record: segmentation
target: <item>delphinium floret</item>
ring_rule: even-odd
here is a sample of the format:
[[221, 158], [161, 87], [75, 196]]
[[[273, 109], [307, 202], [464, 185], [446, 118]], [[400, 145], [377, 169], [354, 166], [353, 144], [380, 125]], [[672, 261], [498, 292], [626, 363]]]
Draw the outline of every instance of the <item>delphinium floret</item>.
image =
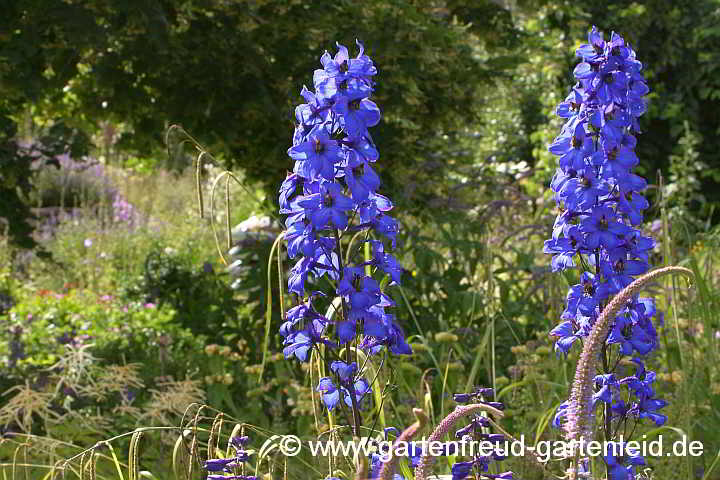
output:
[[[478, 413], [471, 416], [468, 424], [454, 432], [454, 437], [460, 441], [482, 442], [483, 445], [493, 445], [494, 447], [490, 453], [484, 448], [480, 449], [482, 453], [476, 453], [468, 460], [455, 462], [451, 468], [452, 480], [463, 480], [475, 472], [475, 478], [488, 479], [513, 479], [513, 474], [510, 470], [499, 474], [488, 473], [493, 462], [500, 462], [508, 456], [504, 450], [505, 441], [510, 440], [502, 434], [490, 432], [492, 425], [488, 417]], [[493, 401], [494, 393], [493, 388], [477, 387], [472, 392], [464, 393], [456, 393], [453, 397], [455, 402], [461, 404], [484, 404], [501, 411], [505, 409], [503, 402]]]
[[257, 477], [248, 475], [239, 474], [240, 468], [250, 457], [252, 453], [245, 450], [250, 440], [248, 436], [235, 436], [231, 438], [229, 443], [235, 451], [235, 455], [223, 458], [208, 459], [205, 463], [205, 469], [208, 473], [207, 480], [226, 480], [230, 479], [243, 480], [257, 480]]
[[[570, 288], [560, 322], [550, 333], [556, 340], [555, 349], [558, 355], [567, 355], [572, 347], [588, 336], [592, 327], [611, 297], [627, 287], [636, 277], [649, 271], [648, 255], [655, 242], [639, 229], [649, 204], [642, 194], [648, 184], [631, 170], [639, 163], [634, 150], [639, 129], [638, 119], [646, 110], [645, 96], [649, 91], [642, 74], [642, 67], [633, 50], [619, 34], [613, 32], [608, 42], [594, 26], [588, 35], [588, 41], [575, 51], [581, 62], [573, 69], [577, 83], [556, 110], [557, 115], [565, 119], [565, 125], [548, 150], [559, 157], [559, 166], [550, 184], [559, 212], [553, 228], [552, 238], [546, 241], [544, 251], [554, 255], [550, 266], [554, 272], [580, 266], [580, 282]], [[591, 407], [602, 406], [603, 416], [602, 428], [606, 442], [612, 441], [632, 423], [627, 431], [634, 431], [634, 424], [646, 418], [662, 426], [667, 418], [656, 411], [667, 405], [665, 401], [655, 398], [651, 385], [656, 374], [645, 370], [643, 358], [655, 350], [658, 344], [655, 324], [662, 323], [662, 314], [656, 311], [654, 300], [635, 295], [615, 319], [601, 349], [601, 373], [595, 376]], [[610, 479], [632, 478], [632, 466], [622, 466], [615, 457], [605, 457]], [[560, 427], [568, 413], [566, 401], [558, 410], [552, 425]], [[629, 363], [635, 365], [634, 375], [619, 378], [627, 369], [621, 366]], [[633, 466], [641, 461], [632, 456]]]
[[[388, 213], [393, 207], [392, 201], [377, 192], [381, 182], [374, 166], [380, 155], [367, 128], [377, 125], [381, 117], [379, 108], [370, 98], [374, 90], [377, 69], [358, 40], [359, 53], [353, 58], [346, 47], [338, 43], [335, 56], [325, 51], [320, 60], [323, 68], [315, 70], [313, 77], [314, 92], [303, 86], [301, 94], [305, 102], [295, 108], [295, 132], [288, 153], [295, 165], [279, 189], [280, 213], [287, 215], [285, 222], [288, 255], [295, 263], [289, 274], [288, 289], [297, 304], [288, 311], [280, 332], [284, 339], [284, 355], [308, 362], [313, 351], [322, 356], [328, 376], [321, 379], [316, 387], [329, 411], [344, 405], [351, 407], [357, 429], [360, 417], [358, 412], [372, 397], [363, 362], [358, 363], [358, 349], [370, 356], [387, 350], [395, 354], [411, 354], [402, 329], [388, 310], [395, 303], [384, 291], [385, 285], [399, 284], [403, 269], [389, 250], [396, 246], [398, 223]], [[332, 315], [319, 313], [329, 302]], [[364, 255], [366, 243], [370, 254], [369, 259]], [[331, 302], [337, 296], [341, 302]]]

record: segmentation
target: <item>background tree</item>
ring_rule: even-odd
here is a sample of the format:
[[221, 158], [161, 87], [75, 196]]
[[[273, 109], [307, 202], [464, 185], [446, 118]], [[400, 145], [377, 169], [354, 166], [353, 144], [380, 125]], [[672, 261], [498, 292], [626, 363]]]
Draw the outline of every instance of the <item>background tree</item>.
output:
[[[31, 185], [32, 171], [14, 156], [11, 142], [19, 126], [35, 135], [38, 128], [61, 121], [69, 129], [63, 134], [98, 133], [106, 121], [122, 127], [115, 149], [147, 158], [164, 159], [163, 133], [170, 123], [179, 123], [232, 167], [241, 167], [249, 178], [274, 191], [290, 165], [286, 153], [300, 87], [313, 81], [306, 73], [318, 65], [317, 51], [332, 50], [336, 40], [350, 47], [361, 38], [378, 65], [381, 81], [375, 96], [384, 109], [383, 125], [374, 138], [383, 154], [383, 183], [404, 208], [419, 213], [458, 192], [444, 180], [472, 178], [478, 166], [525, 163], [544, 176], [544, 150], [553, 129], [546, 121], [570, 77], [575, 38], [581, 38], [593, 22], [602, 30], [618, 29], [646, 54], [647, 77], [654, 87], [644, 123], [649, 133], [638, 146], [644, 175], [654, 179], [656, 170], [669, 170], [671, 158], [696, 158], [683, 153], [691, 144], [701, 160], [710, 166], [718, 163], [718, 101], [719, 1], [715, 0], [588, 3], [546, 0], [507, 2], [452, 0], [439, 1], [389, 0], [310, 2], [287, 0], [232, 2], [208, 0], [131, 0], [124, 2], [49, 0], [6, 1], [0, 21], [0, 81], [3, 87], [1, 110], [4, 144], [2, 152], [3, 217], [10, 220], [17, 239], [30, 231], [22, 201]], [[695, 168], [702, 189], [717, 185], [719, 178], [713, 169]], [[699, 200], [708, 206], [720, 200], [716, 188]]]

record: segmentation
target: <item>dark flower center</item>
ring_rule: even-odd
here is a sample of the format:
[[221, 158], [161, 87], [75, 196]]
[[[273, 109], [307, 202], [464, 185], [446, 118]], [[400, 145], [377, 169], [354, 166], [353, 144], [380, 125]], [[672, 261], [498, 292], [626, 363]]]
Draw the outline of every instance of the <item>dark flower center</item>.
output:
[[595, 294], [595, 288], [591, 282], [586, 282], [582, 285], [584, 286], [584, 291], [585, 295], [592, 296]]
[[609, 74], [604, 75], [603, 79], [605, 83], [610, 84], [613, 82], [613, 76], [611, 73], [607, 73]]
[[616, 273], [622, 273], [624, 270], [625, 265], [623, 260], [621, 259], [616, 262], [615, 263], [613, 267]]
[[581, 139], [579, 137], [575, 136], [573, 136], [572, 139], [572, 147], [576, 149], [580, 148], [581, 147], [583, 143]]
[[362, 176], [364, 173], [364, 164], [360, 164], [352, 169], [353, 175], [356, 177]]
[[328, 193], [326, 193], [323, 199], [323, 202], [324, 206], [329, 208], [333, 206], [333, 200], [332, 196]]
[[617, 148], [613, 148], [608, 154], [608, 158], [610, 161], [614, 161], [617, 157], [618, 152]]
[[350, 102], [349, 103], [349, 108], [353, 110], [358, 110], [360, 107], [360, 99], [358, 99]]
[[348, 64], [347, 60], [345, 60], [339, 65], [339, 69], [341, 73], [346, 73], [348, 70]]
[[581, 182], [583, 187], [586, 189], [590, 188], [592, 184], [591, 180], [586, 176], [583, 176]]
[[619, 47], [615, 46], [617, 47], [613, 47], [611, 51], [611, 55], [618, 56], [620, 55], [620, 51]]
[[607, 230], [608, 228], [608, 221], [606, 217], [605, 216], [601, 216], [599, 220], [597, 225], [600, 230]]
[[325, 150], [325, 146], [319, 139], [315, 139], [314, 151], [318, 154], [322, 154]]

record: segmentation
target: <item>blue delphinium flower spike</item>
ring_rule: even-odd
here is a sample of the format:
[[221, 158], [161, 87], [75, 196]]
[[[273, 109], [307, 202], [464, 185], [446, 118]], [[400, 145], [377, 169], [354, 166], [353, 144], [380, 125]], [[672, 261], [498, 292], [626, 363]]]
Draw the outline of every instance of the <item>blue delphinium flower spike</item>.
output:
[[[582, 266], [580, 282], [570, 288], [560, 322], [549, 334], [556, 338], [555, 349], [558, 355], [567, 355], [571, 348], [589, 335], [592, 327], [611, 298], [651, 268], [647, 258], [655, 243], [638, 229], [643, 220], [643, 212], [649, 205], [642, 193], [648, 183], [632, 171], [639, 161], [634, 151], [640, 131], [638, 119], [646, 110], [645, 96], [649, 91], [642, 74], [642, 66], [630, 45], [619, 35], [613, 32], [608, 42], [594, 26], [588, 34], [588, 41], [575, 51], [581, 61], [573, 71], [576, 82], [567, 97], [556, 107], [556, 114], [565, 120], [562, 130], [548, 148], [551, 153], [558, 156], [558, 167], [550, 185], [559, 211], [551, 238], [545, 242], [544, 251], [553, 255], [551, 266], [554, 272]], [[650, 354], [658, 345], [653, 318], [659, 317], [652, 299], [640, 298], [636, 295], [617, 315], [605, 340], [603, 373], [594, 377], [594, 392], [590, 400], [592, 407], [604, 405], [606, 435], [633, 416], [636, 420], [647, 418], [659, 425], [664, 424], [665, 416], [656, 412], [667, 404], [656, 398], [650, 386], [655, 376], [653, 372], [646, 372], [641, 357]], [[610, 454], [605, 459], [611, 479], [632, 478], [632, 470], [641, 460], [633, 456], [626, 465]], [[635, 375], [621, 379], [618, 367], [623, 356], [632, 356], [637, 366]], [[568, 402], [564, 402], [557, 410], [553, 425], [558, 428], [568, 416]]]
[[[359, 408], [372, 390], [356, 364], [340, 360], [334, 351], [340, 347], [362, 349], [367, 355], [375, 355], [386, 349], [395, 354], [410, 354], [411, 350], [394, 316], [386, 310], [395, 305], [380, 285], [400, 284], [403, 270], [390, 251], [396, 244], [398, 224], [388, 213], [394, 206], [390, 200], [378, 193], [380, 179], [376, 170], [379, 154], [368, 129], [378, 124], [381, 118], [380, 110], [371, 98], [374, 91], [377, 69], [361, 43], [357, 41], [358, 53], [354, 58], [344, 45], [337, 44], [337, 54], [325, 52], [320, 59], [321, 67], [313, 72], [313, 90], [303, 87], [301, 94], [304, 102], [295, 109], [295, 128], [292, 145], [287, 152], [294, 165], [279, 189], [280, 213], [284, 215], [288, 256], [295, 261], [288, 276], [288, 289], [297, 305], [288, 310], [280, 329], [284, 342], [284, 355], [306, 363], [315, 349], [321, 346], [325, 349], [331, 376], [321, 379], [316, 388], [328, 409], [344, 404]], [[332, 318], [318, 312], [313, 304], [322, 303], [319, 311], [327, 311], [327, 300], [319, 299], [316, 290], [328, 285], [328, 280], [334, 291], [324, 291], [328, 298], [339, 297], [342, 304], [333, 303]], [[366, 242], [370, 247], [370, 259], [358, 254]], [[352, 252], [342, 251], [352, 246]]]

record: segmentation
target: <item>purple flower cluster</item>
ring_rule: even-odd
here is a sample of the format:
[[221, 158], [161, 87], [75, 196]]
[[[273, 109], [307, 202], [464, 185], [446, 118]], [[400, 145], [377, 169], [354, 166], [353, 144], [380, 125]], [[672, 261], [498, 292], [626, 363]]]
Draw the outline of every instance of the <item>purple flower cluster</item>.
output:
[[137, 218], [137, 213], [134, 206], [130, 203], [120, 194], [115, 194], [113, 198], [112, 208], [113, 210], [113, 221], [119, 223], [134, 224]]
[[635, 478], [635, 467], [646, 465], [644, 458], [638, 454], [637, 449], [630, 448], [629, 444], [618, 442], [609, 442], [607, 452], [602, 455], [608, 468], [609, 478], [613, 480], [622, 480]]
[[[301, 94], [306, 102], [295, 108], [296, 128], [288, 154], [294, 161], [294, 168], [282, 184], [279, 197], [280, 213], [288, 215], [285, 222], [288, 256], [296, 261], [288, 279], [288, 289], [296, 297], [297, 305], [288, 311], [280, 332], [284, 339], [284, 355], [306, 362], [313, 348], [324, 345], [326, 357], [330, 357], [341, 345], [350, 346], [351, 342], [371, 356], [387, 348], [394, 354], [411, 354], [403, 332], [386, 308], [395, 305], [374, 276], [387, 276], [391, 283], [400, 283], [402, 268], [387, 250], [387, 243], [395, 248], [398, 223], [386, 213], [394, 207], [389, 199], [377, 193], [381, 181], [372, 166], [380, 157], [368, 130], [381, 120], [380, 110], [370, 98], [377, 69], [358, 41], [359, 53], [352, 59], [346, 47], [339, 44], [335, 57], [326, 52], [320, 58], [323, 68], [314, 71], [314, 93], [303, 86]], [[335, 378], [323, 378], [317, 388], [321, 392], [328, 408], [332, 409], [341, 399], [359, 405], [371, 389], [349, 357], [343, 361], [339, 358], [329, 366]], [[332, 285], [333, 295], [342, 298], [342, 309], [338, 308], [332, 319], [316, 311], [313, 303], [320, 297], [326, 296], [317, 285]], [[368, 243], [373, 257], [366, 261], [361, 254]], [[348, 397], [353, 390], [357, 398]]]
[[208, 480], [232, 479], [243, 480], [256, 480], [257, 477], [253, 476], [239, 475], [237, 472], [242, 464], [246, 462], [253, 453], [244, 450], [249, 442], [249, 436], [236, 436], [231, 438], [230, 443], [235, 450], [235, 455], [223, 458], [208, 459], [205, 463], [205, 468], [209, 473], [207, 477]]
[[[614, 31], [609, 42], [593, 26], [586, 43], [575, 52], [582, 60], [573, 71], [577, 82], [565, 100], [556, 109], [557, 115], [567, 120], [561, 132], [548, 150], [559, 157], [559, 165], [551, 184], [560, 212], [555, 222], [551, 239], [545, 242], [544, 252], [552, 255], [552, 271], [561, 271], [579, 264], [583, 270], [579, 283], [569, 289], [561, 323], [549, 333], [558, 339], [555, 346], [557, 354], [567, 354], [576, 340], [586, 337], [610, 297], [626, 287], [638, 276], [649, 270], [648, 256], [655, 244], [653, 239], [642, 234], [638, 228], [648, 203], [641, 193], [646, 187], [646, 181], [631, 172], [638, 162], [634, 149], [639, 131], [638, 119], [646, 110], [645, 96], [649, 90], [641, 73], [642, 67], [631, 47]], [[657, 316], [662, 322], [662, 315], [657, 313], [653, 299], [635, 297], [616, 318], [603, 348], [604, 374], [596, 376], [593, 403], [607, 403], [606, 413], [616, 425], [629, 419], [649, 418], [661, 426], [667, 417], [656, 412], [667, 403], [655, 398], [651, 385], [655, 377], [654, 372], [646, 372], [640, 358], [657, 348], [657, 335], [652, 319]], [[619, 380], [613, 374], [623, 356], [632, 356], [637, 366], [635, 375]], [[567, 404], [562, 404], [554, 423], [557, 427], [564, 416]], [[629, 390], [631, 400], [627, 404], [621, 395], [621, 389]]]
[[93, 337], [87, 334], [82, 334], [78, 335], [75, 328], [71, 328], [71, 330], [63, 333], [62, 335], [55, 337], [56, 342], [61, 345], [68, 345], [74, 347], [79, 347], [83, 345]]
[[[131, 227], [138, 223], [140, 219], [139, 213], [133, 204], [129, 203], [125, 197], [121, 195], [113, 184], [112, 179], [105, 165], [92, 157], [86, 156], [79, 161], [72, 158], [68, 152], [50, 157], [44, 153], [47, 148], [38, 142], [22, 142], [17, 145], [25, 154], [33, 158], [32, 168], [36, 170], [41, 169], [50, 163], [57, 162], [58, 170], [45, 170], [45, 174], [55, 184], [55, 188], [68, 189], [71, 193], [77, 190], [79, 195], [84, 189], [98, 195], [98, 201], [102, 199], [112, 202], [111, 214], [113, 223], [123, 223]], [[52, 209], [40, 211], [46, 219], [40, 226], [40, 230], [45, 237], [50, 237], [59, 223], [83, 214], [82, 209], [76, 208], [69, 210], [65, 208], [57, 210]]]

